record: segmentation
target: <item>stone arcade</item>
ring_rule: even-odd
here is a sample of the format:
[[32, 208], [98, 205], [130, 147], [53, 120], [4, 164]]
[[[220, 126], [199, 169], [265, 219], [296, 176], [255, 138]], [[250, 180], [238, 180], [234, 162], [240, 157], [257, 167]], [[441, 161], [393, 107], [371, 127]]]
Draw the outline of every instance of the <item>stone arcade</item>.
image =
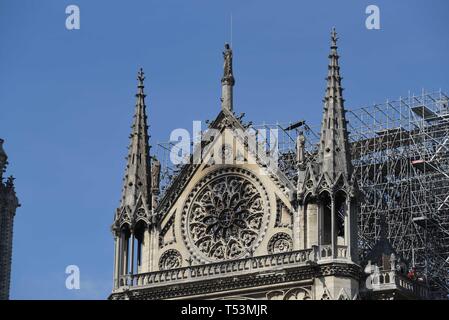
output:
[[[201, 162], [185, 164], [160, 199], [160, 162], [150, 155], [150, 151], [144, 89], [144, 75], [142, 69], [138, 74], [138, 89], [135, 113], [120, 206], [117, 210], [112, 228], [115, 246], [114, 278], [113, 289], [110, 299], [263, 299], [296, 300], [426, 298], [426, 288], [411, 282], [397, 269], [395, 252], [381, 250], [389, 246], [380, 245], [368, 261], [359, 261], [357, 241], [357, 208], [358, 202], [357, 181], [353, 179], [337, 48], [337, 35], [334, 29], [332, 34], [320, 140], [317, 156], [314, 161], [305, 161], [304, 136], [298, 136], [296, 153], [297, 167], [297, 179], [292, 180], [279, 169], [268, 164], [270, 160], [265, 152], [249, 150], [247, 139], [240, 134], [248, 127], [233, 111], [233, 89], [235, 82], [232, 66], [232, 50], [229, 45], [225, 46], [222, 85], [221, 109], [215, 120], [210, 123], [209, 129], [219, 130], [224, 139], [208, 139], [208, 131], [204, 132], [203, 147], [209, 146]], [[234, 164], [214, 162], [214, 158], [225, 149], [221, 156], [232, 159]], [[243, 163], [235, 161], [238, 155], [245, 155]]]

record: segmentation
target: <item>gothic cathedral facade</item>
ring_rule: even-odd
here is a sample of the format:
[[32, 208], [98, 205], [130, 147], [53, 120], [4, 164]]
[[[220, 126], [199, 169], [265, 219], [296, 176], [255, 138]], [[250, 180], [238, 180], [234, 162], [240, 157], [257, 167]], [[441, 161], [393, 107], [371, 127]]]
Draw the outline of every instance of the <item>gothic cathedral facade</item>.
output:
[[120, 205], [116, 212], [112, 227], [115, 249], [113, 291], [109, 299], [267, 299], [298, 300], [359, 299], [362, 286], [362, 268], [359, 261], [357, 242], [357, 213], [358, 199], [357, 184], [353, 179], [337, 48], [337, 36], [334, 29], [331, 35], [331, 42], [319, 148], [314, 161], [306, 161], [304, 142], [304, 136], [299, 135], [296, 144], [296, 179], [291, 179], [270, 162], [270, 156], [263, 151], [253, 148], [245, 133], [248, 127], [233, 111], [233, 88], [235, 83], [232, 65], [232, 49], [226, 43], [224, 54], [224, 72], [222, 80], [221, 110], [202, 137], [200, 147], [195, 149], [188, 163], [183, 166], [160, 197], [160, 175], [161, 165], [156, 158], [150, 156], [149, 138], [145, 100], [143, 70], [139, 71], [135, 112]]

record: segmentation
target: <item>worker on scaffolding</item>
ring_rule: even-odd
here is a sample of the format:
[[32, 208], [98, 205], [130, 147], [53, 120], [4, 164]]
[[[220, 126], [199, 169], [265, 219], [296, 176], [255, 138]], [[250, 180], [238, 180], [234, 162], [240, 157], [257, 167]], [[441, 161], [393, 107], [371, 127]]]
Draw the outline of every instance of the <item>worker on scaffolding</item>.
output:
[[412, 267], [409, 271], [407, 275], [407, 277], [411, 280], [415, 281], [417, 278], [417, 276], [416, 267]]

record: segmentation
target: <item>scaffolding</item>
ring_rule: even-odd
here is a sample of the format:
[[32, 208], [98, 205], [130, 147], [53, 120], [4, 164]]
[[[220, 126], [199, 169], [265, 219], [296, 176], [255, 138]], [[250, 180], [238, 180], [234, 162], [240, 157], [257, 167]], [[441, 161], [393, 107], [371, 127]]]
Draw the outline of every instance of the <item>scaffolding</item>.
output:
[[348, 111], [347, 117], [350, 134], [352, 160], [356, 176], [363, 198], [360, 205], [359, 222], [360, 247], [362, 256], [368, 251], [380, 237], [380, 220], [384, 215], [387, 226], [389, 239], [395, 249], [406, 259], [427, 279], [437, 295], [446, 296], [449, 292], [449, 121], [448, 96], [441, 92], [423, 93], [418, 96], [412, 95], [396, 100]]
[[[360, 253], [363, 258], [380, 238], [381, 221], [392, 245], [399, 254], [410, 262], [429, 284], [437, 297], [447, 298], [449, 294], [449, 97], [442, 92], [428, 93], [423, 91], [420, 95], [409, 95], [396, 100], [348, 110], [346, 114], [350, 136], [352, 162], [360, 192], [359, 223], [359, 241]], [[297, 179], [296, 150], [296, 140], [299, 133], [306, 137], [306, 159], [316, 162], [319, 138], [319, 126], [310, 126], [303, 121], [293, 123], [253, 125], [253, 129], [278, 129], [279, 167], [294, 183]], [[162, 164], [162, 188], [166, 188], [179, 171], [179, 167], [171, 165], [169, 159], [170, 143], [159, 143], [155, 151]]]

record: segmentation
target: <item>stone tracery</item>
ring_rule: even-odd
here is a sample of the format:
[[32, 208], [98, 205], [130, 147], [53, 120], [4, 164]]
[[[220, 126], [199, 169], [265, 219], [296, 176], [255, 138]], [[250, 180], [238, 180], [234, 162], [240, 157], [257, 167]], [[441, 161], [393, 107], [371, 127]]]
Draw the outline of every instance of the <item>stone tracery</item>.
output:
[[192, 247], [208, 260], [217, 261], [240, 258], [256, 247], [263, 226], [266, 208], [261, 186], [258, 186], [245, 175], [237, 174], [224, 174], [202, 182], [200, 190], [193, 196], [192, 202], [188, 210], [185, 226]]
[[280, 232], [274, 235], [273, 235], [268, 244], [268, 252], [269, 254], [273, 254], [291, 251], [293, 247], [292, 239], [289, 234], [282, 232]]
[[166, 251], [165, 251], [160, 258], [159, 263], [159, 269], [162, 270], [166, 270], [178, 268], [182, 266], [182, 257], [180, 253], [176, 250], [175, 249], [171, 249]]

